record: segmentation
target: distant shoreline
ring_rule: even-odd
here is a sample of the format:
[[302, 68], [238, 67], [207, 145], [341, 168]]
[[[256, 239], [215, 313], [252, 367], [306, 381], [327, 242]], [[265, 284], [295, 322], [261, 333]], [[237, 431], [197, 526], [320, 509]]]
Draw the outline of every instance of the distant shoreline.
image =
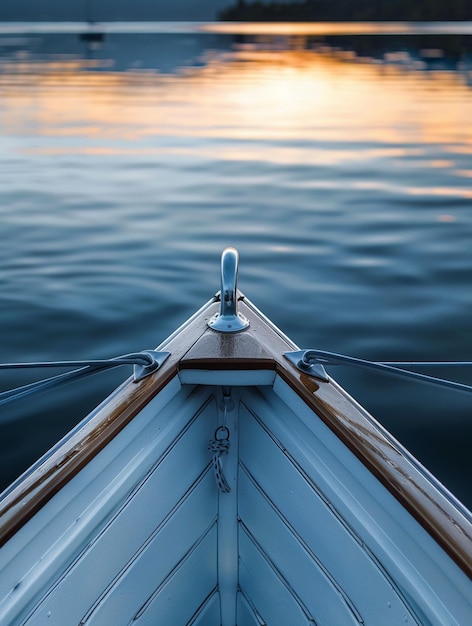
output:
[[409, 0], [391, 0], [387, 3], [376, 4], [369, 0], [301, 0], [297, 2], [282, 1], [262, 2], [258, 0], [237, 0], [235, 4], [221, 11], [217, 16], [221, 21], [266, 22], [297, 22], [350, 21], [354, 22], [375, 21], [424, 21], [455, 22], [472, 21], [472, 3], [460, 3], [444, 2], [440, 5], [434, 0], [418, 0], [414, 3]]

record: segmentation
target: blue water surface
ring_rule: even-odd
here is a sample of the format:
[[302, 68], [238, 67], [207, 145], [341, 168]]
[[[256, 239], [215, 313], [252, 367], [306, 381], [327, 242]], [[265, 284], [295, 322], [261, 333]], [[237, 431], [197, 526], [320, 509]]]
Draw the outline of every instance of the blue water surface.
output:
[[[219, 33], [217, 29], [167, 27], [105, 34], [104, 40], [81, 37], [82, 27], [51, 33], [0, 29], [0, 362], [104, 357], [155, 347], [219, 288], [219, 256], [229, 244], [240, 249], [240, 289], [301, 347], [319, 348], [379, 360], [472, 360], [471, 283], [472, 207], [472, 61], [466, 47], [452, 34], [373, 38], [354, 35]], [[472, 507], [471, 487], [472, 398], [361, 373], [336, 370], [330, 372], [462, 500]], [[94, 406], [127, 372], [105, 375], [35, 400], [0, 407], [0, 484], [4, 487]], [[2, 373], [0, 384], [4, 389], [31, 380], [23, 375]], [[465, 370], [452, 374], [470, 382]]]

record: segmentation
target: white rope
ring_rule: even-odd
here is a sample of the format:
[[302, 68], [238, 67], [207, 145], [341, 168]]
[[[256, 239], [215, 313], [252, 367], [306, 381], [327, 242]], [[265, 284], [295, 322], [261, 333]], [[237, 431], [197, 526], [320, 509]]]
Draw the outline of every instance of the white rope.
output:
[[222, 456], [227, 454], [230, 448], [229, 431], [226, 426], [221, 426], [216, 429], [214, 438], [208, 442], [208, 450], [214, 453], [212, 458], [212, 462], [216, 481], [218, 487], [222, 493], [229, 493], [231, 489], [224, 475], [223, 469]]

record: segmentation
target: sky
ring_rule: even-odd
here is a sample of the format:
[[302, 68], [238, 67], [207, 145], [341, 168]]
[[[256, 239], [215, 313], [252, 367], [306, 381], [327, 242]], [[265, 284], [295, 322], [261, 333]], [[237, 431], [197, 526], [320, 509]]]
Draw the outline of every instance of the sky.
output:
[[88, 5], [92, 4], [92, 19], [97, 21], [118, 20], [170, 20], [201, 21], [216, 20], [218, 10], [232, 4], [232, 0], [83, 0], [0, 0], [0, 21], [23, 21], [41, 20], [46, 21], [54, 20], [71, 21], [87, 19]]

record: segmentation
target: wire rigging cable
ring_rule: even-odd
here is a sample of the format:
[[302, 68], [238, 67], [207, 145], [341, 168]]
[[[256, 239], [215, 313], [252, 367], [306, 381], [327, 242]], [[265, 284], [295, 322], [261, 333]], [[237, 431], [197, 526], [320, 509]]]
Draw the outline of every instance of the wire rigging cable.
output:
[[[424, 383], [467, 393], [472, 393], [472, 386], [470, 385], [428, 375], [405, 369], [409, 367], [440, 367], [447, 368], [468, 367], [472, 366], [472, 362], [418, 362], [414, 361], [406, 362], [376, 362], [321, 350], [314, 350], [310, 349], [292, 353], [285, 353], [289, 359], [291, 354], [295, 357], [293, 361], [300, 370], [310, 373], [310, 368], [317, 365], [343, 365], [367, 369], [391, 376]], [[315, 370], [313, 375], [318, 375], [320, 370]]]
[[66, 372], [31, 383], [0, 392], [0, 405], [22, 398], [49, 390], [70, 382], [110, 369], [125, 365], [134, 365], [134, 377], [135, 383], [159, 368], [169, 355], [169, 352], [159, 352], [150, 350], [137, 353], [132, 353], [108, 359], [42, 362], [20, 363], [10, 363], [0, 364], [0, 370], [7, 370], [43, 368], [77, 368]]

